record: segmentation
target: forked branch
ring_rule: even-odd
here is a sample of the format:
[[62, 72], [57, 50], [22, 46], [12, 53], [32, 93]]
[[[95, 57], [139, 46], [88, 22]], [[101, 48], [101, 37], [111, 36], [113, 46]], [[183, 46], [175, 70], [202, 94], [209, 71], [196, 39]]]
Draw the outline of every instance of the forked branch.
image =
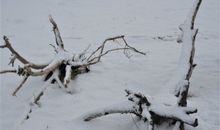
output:
[[[91, 54], [87, 59], [88, 63], [91, 64], [97, 63], [100, 62], [101, 58], [102, 57], [107, 54], [111, 52], [116, 51], [123, 50], [124, 52], [124, 54], [128, 57], [129, 57], [128, 54], [125, 53], [126, 51], [130, 50], [136, 53], [138, 53], [142, 55], [146, 55], [146, 53], [140, 51], [133, 47], [128, 44], [124, 37], [126, 36], [122, 35], [121, 36], [117, 36], [105, 39], [103, 43], [94, 51]], [[124, 47], [111, 49], [109, 50], [104, 51], [105, 46], [108, 41], [113, 41], [120, 40], [121, 38], [124, 44]], [[99, 52], [98, 56], [94, 56], [98, 53]]]
[[14, 49], [9, 41], [9, 39], [5, 36], [3, 36], [4, 42], [5, 40], [5, 45], [1, 45], [0, 48], [8, 48], [11, 53], [12, 53], [13, 57], [10, 61], [9, 63], [13, 65], [16, 58], [17, 59], [22, 63], [25, 64], [28, 64], [31, 68], [36, 69], [41, 69], [45, 67], [46, 66], [48, 65], [46, 64], [35, 64], [27, 60], [23, 57]]

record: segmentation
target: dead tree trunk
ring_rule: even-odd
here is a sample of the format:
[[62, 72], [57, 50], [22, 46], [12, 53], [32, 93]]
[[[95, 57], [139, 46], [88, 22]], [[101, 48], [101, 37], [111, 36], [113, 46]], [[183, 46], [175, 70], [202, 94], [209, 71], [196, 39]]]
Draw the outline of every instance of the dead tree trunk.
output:
[[[195, 42], [196, 36], [198, 32], [198, 29], [194, 29], [194, 25], [196, 16], [202, 1], [203, 0], [196, 0], [189, 14], [184, 23], [185, 24], [180, 25], [179, 29], [181, 30], [181, 34], [178, 40], [178, 42], [182, 44], [181, 57], [180, 56], [179, 67], [179, 72], [180, 77], [185, 78], [178, 81], [179, 82], [177, 86], [178, 87], [175, 95], [178, 97], [178, 102], [177, 100], [178, 105], [182, 107], [186, 107], [187, 105], [187, 100], [188, 92], [190, 84], [190, 79], [193, 71], [196, 66], [193, 61], [194, 61], [195, 49]], [[184, 126], [183, 122], [180, 122], [179, 128], [180, 130], [184, 130]], [[182, 70], [185, 69], [184, 71]]]

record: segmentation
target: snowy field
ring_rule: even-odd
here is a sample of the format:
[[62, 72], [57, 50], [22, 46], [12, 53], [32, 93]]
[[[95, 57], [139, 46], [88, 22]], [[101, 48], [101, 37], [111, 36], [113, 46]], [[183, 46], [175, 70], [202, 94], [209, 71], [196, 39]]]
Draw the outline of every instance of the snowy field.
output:
[[[134, 54], [129, 60], [120, 52], [110, 54], [102, 59], [102, 62], [91, 67], [91, 72], [76, 76], [78, 77], [69, 84], [74, 94], [68, 94], [56, 85], [52, 85], [47, 89], [46, 93], [41, 100], [41, 108], [36, 108], [31, 114], [29, 120], [22, 122], [27, 112], [27, 105], [33, 94], [40, 89], [44, 83], [40, 77], [30, 78], [23, 88], [19, 91], [16, 97], [10, 96], [22, 78], [12, 74], [1, 75], [0, 96], [0, 129], [3, 130], [147, 130], [146, 125], [138, 123], [134, 115], [111, 115], [95, 119], [89, 122], [83, 122], [81, 116], [92, 110], [108, 106], [126, 100], [124, 89], [130, 89], [151, 96], [157, 101], [163, 101], [174, 105], [176, 101], [171, 95], [171, 88], [166, 85], [174, 73], [178, 63], [181, 45], [176, 43], [176, 39], [179, 32], [178, 27], [185, 19], [192, 5], [193, 0], [1, 0], [1, 15], [0, 19], [1, 27], [1, 37], [4, 35], [8, 36], [15, 49], [28, 59], [36, 63], [43, 63], [53, 58], [54, 50], [49, 44], [55, 44], [54, 36], [52, 31], [52, 27], [48, 20], [48, 15], [51, 14], [58, 24], [66, 49], [71, 52], [78, 53], [91, 44], [89, 52], [93, 51], [108, 37], [120, 35], [125, 35], [129, 44], [144, 52], [148, 52], [146, 56]], [[198, 113], [192, 116], [198, 117], [199, 121], [198, 127], [194, 128], [190, 126], [186, 126], [186, 130], [220, 130], [220, 53], [219, 10], [219, 0], [203, 0], [202, 4], [197, 17], [195, 27], [199, 29], [196, 42], [196, 47], [195, 62], [197, 66], [193, 73], [191, 80], [188, 102], [188, 106], [193, 106], [198, 108]], [[7, 49], [1, 49], [1, 69], [11, 68], [7, 65], [10, 54]], [[165, 37], [165, 40], [161, 40], [156, 37]], [[165, 125], [162, 130], [168, 130]], [[0, 43], [3, 44], [2, 38]]]

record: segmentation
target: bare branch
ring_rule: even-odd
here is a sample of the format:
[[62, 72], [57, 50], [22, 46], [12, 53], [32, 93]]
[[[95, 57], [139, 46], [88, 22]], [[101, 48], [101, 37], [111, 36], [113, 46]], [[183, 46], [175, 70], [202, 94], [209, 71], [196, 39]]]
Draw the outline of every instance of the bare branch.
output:
[[9, 73], [17, 73], [17, 70], [15, 69], [11, 70], [4, 70], [0, 71], [0, 74]]
[[[15, 50], [11, 45], [11, 43], [10, 43], [8, 38], [5, 36], [3, 38], [5, 42], [5, 45], [0, 46], [0, 48], [8, 48], [15, 57], [17, 59], [22, 63], [25, 64], [29, 64], [31, 68], [37, 69], [41, 69], [45, 67], [46, 66], [48, 65], [46, 64], [38, 64], [40, 65], [36, 64], [35, 64], [27, 60], [23, 57], [16, 51]], [[13, 64], [13, 61], [9, 61], [12, 62]], [[14, 58], [13, 60], [15, 60]]]
[[50, 44], [49, 45], [53, 47], [55, 52], [58, 53], [58, 51], [56, 47], [54, 45]]
[[12, 94], [12, 96], [16, 96], [16, 94], [24, 84], [27, 80], [29, 76], [30, 75], [26, 75], [26, 77], [25, 75], [21, 83], [20, 84], [15, 90]]
[[53, 30], [55, 37], [57, 46], [62, 50], [64, 49], [64, 46], [60, 33], [56, 23], [50, 14], [49, 19], [49, 20], [53, 26]]
[[86, 59], [85, 55], [88, 50], [89, 49], [91, 45], [89, 44], [87, 48], [86, 48], [79, 54], [78, 58], [82, 60], [80, 61], [84, 61]]
[[123, 40], [126, 45], [126, 47], [130, 48], [132, 50], [137, 53], [144, 55], [146, 55], [146, 53], [139, 51], [135, 48], [130, 46], [127, 42], [123, 36], [122, 38]]
[[24, 64], [28, 64], [29, 62], [24, 58], [17, 52], [16, 52], [12, 46], [11, 45], [8, 38], [5, 36], [3, 36], [3, 38], [5, 42], [5, 45], [1, 48], [7, 47], [12, 53], [12, 54], [16, 55], [19, 60]]
[[[119, 39], [125, 36], [123, 35], [119, 36], [117, 36], [110, 38], [105, 39], [103, 43], [93, 52], [91, 54], [87, 59], [89, 61], [91, 57], [95, 55], [97, 51], [98, 52], [100, 49], [100, 54], [98, 55], [101, 55], [103, 53], [104, 47], [107, 41], [113, 41], [117, 39]], [[101, 57], [98, 59], [99, 62]]]
[[95, 57], [88, 61], [88, 63], [90, 63], [96, 60], [96, 58], [99, 63], [101, 57], [109, 53], [110, 52], [121, 50], [127, 50], [131, 48], [114, 48], [116, 49], [111, 49], [106, 51], [106, 52], [103, 53], [98, 56]]
[[[110, 52], [120, 50], [124, 50], [125, 53], [125, 50], [131, 50], [137, 53], [144, 55], [146, 55], [146, 53], [139, 51], [135, 48], [130, 46], [126, 41], [124, 37], [124, 35], [120, 35], [122, 36], [111, 37], [113, 38], [108, 38], [105, 40], [104, 41], [102, 44], [103, 45], [101, 45], [93, 52], [91, 54], [87, 59], [89, 65], [94, 64], [100, 62], [102, 56], [103, 56]], [[125, 45], [125, 47], [121, 48], [117, 48], [108, 50], [104, 52], [104, 48], [107, 42], [110, 41], [114, 41], [118, 39], [122, 39]], [[94, 56], [100, 49], [99, 55], [94, 57]]]
[[196, 3], [196, 5], [195, 3], [193, 8], [192, 9], [192, 13], [191, 11], [190, 16], [192, 14], [191, 18], [190, 22], [191, 20], [191, 29], [194, 29], [194, 24], [196, 17], [197, 14], [202, 1], [203, 0], [197, 0]]

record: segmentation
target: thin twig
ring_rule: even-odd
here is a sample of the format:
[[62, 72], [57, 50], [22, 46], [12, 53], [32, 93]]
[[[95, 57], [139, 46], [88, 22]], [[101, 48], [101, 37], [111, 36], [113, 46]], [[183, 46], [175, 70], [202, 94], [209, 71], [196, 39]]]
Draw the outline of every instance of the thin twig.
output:
[[[124, 53], [126, 53], [125, 50], [131, 50], [137, 53], [139, 53], [143, 55], [146, 55], [146, 53], [139, 51], [135, 48], [130, 46], [127, 42], [124, 37], [124, 35], [120, 35], [122, 36], [111, 37], [113, 38], [108, 38], [105, 40], [104, 41], [102, 44], [103, 45], [101, 45], [93, 52], [91, 54], [87, 59], [89, 65], [97, 63], [101, 60], [101, 57], [112, 51], [120, 50], [124, 50]], [[118, 39], [122, 39], [125, 45], [125, 47], [123, 48], [119, 48], [108, 50], [106, 52], [102, 52], [104, 51], [105, 44], [109, 41], [114, 41]], [[100, 51], [99, 55], [93, 58], [92, 57], [99, 51], [100, 49]], [[96, 60], [98, 61], [93, 61]]]
[[[88, 61], [89, 63], [95, 61], [93, 60], [98, 59], [103, 56], [109, 53], [109, 52], [121, 50], [127, 50], [131, 48], [114, 48], [116, 49], [111, 49], [106, 51], [106, 52], [99, 55], [100, 56], [95, 57]], [[96, 60], [99, 62], [101, 60]]]
[[143, 55], [146, 55], [146, 53], [139, 51], [135, 48], [130, 46], [126, 41], [124, 37], [122, 37], [123, 40], [127, 47], [131, 48], [132, 50]]

